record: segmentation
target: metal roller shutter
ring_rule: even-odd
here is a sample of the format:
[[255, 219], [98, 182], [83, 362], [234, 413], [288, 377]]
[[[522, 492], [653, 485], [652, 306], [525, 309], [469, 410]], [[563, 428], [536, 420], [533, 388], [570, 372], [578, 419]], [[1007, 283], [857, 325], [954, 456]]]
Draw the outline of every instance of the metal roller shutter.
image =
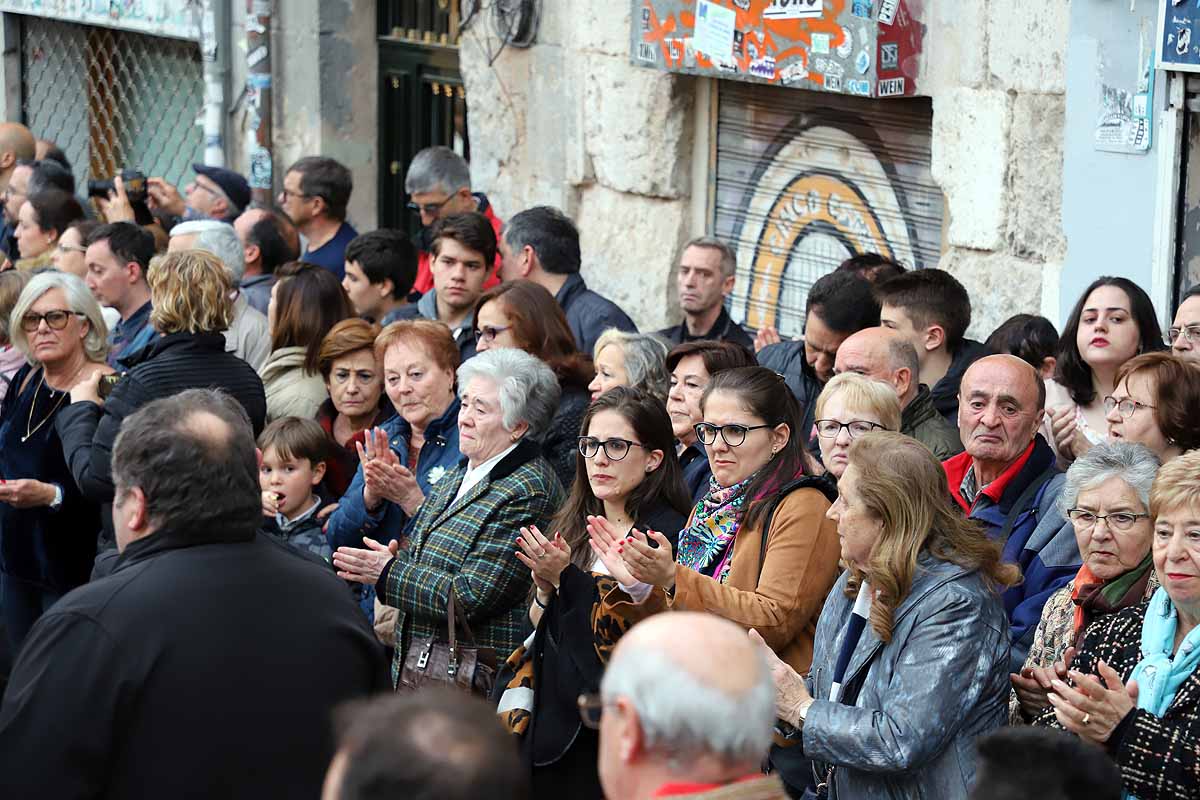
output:
[[721, 82], [716, 140], [715, 232], [734, 246], [738, 256], [738, 277], [730, 314], [751, 329], [772, 325], [791, 338], [802, 334], [804, 302], [811, 284], [852, 254], [880, 252], [913, 269], [936, 265], [941, 249], [944, 200], [930, 173], [932, 108], [929, 99], [881, 101], [779, 88]]

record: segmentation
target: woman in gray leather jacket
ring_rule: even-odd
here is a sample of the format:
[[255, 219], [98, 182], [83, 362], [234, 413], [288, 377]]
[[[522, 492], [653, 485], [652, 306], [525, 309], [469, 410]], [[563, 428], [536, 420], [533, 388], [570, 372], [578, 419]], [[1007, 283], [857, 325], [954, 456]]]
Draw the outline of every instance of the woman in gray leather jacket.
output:
[[805, 679], [768, 651], [778, 689], [777, 714], [805, 758], [774, 759], [783, 779], [794, 791], [807, 787], [819, 798], [967, 798], [975, 774], [974, 738], [1004, 724], [1007, 713], [1009, 632], [1000, 591], [1019, 580], [1017, 567], [1000, 562], [1001, 549], [974, 524], [959, 517], [948, 502], [945, 474], [936, 458], [917, 441], [892, 432], [873, 432], [855, 440], [849, 452], [849, 464], [839, 483], [839, 498], [827, 514], [837, 521], [845, 571], [827, 598], [817, 625], [812, 671]]

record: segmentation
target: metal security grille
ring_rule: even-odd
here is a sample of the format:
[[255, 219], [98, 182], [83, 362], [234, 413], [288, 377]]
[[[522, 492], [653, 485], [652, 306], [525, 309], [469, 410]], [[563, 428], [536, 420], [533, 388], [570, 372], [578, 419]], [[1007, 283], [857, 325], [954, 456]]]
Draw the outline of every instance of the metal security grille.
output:
[[849, 256], [866, 252], [883, 253], [910, 268], [934, 266], [940, 255], [944, 200], [930, 170], [932, 109], [929, 100], [875, 100], [723, 81], [720, 88], [716, 160], [715, 231], [734, 246], [738, 255], [737, 282], [731, 305], [732, 316], [752, 329], [775, 325], [785, 337], [802, 334], [807, 295], [813, 283]]
[[189, 173], [191, 164], [203, 160], [203, 133], [196, 120], [203, 106], [204, 84], [198, 43], [32, 17], [21, 17], [24, 121], [36, 136], [57, 142], [71, 160], [78, 180], [106, 178], [125, 168], [136, 168], [148, 175], [162, 176], [178, 186]]

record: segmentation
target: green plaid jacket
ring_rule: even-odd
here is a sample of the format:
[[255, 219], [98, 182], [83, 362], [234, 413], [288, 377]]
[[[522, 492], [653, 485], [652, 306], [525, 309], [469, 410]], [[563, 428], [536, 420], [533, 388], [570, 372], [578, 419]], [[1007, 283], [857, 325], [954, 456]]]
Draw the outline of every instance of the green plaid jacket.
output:
[[382, 602], [399, 610], [396, 626], [396, 649], [392, 669], [393, 684], [397, 682], [412, 637], [445, 637], [448, 591], [452, 581], [457, 603], [463, 607], [478, 645], [494, 647], [501, 661], [521, 643], [528, 628], [526, 601], [531, 584], [530, 571], [515, 558], [516, 537], [521, 526], [536, 525], [544, 530], [566, 498], [550, 464], [541, 456], [538, 444], [525, 439], [458, 502], [453, 501], [467, 469], [462, 464], [438, 481], [422, 504], [411, 527], [409, 547], [399, 553], [376, 585]]

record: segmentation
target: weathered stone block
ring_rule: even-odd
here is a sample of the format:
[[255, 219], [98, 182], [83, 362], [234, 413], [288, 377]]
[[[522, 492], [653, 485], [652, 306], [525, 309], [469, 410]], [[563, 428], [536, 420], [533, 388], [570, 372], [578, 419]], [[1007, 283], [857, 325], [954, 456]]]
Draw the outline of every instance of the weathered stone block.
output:
[[942, 257], [938, 267], [951, 273], [965, 286], [972, 300], [972, 322], [967, 335], [982, 342], [1002, 322], [1016, 313], [1040, 313], [1042, 307], [1043, 273], [1047, 265], [1001, 253], [992, 253], [953, 248]]
[[[987, 3], [987, 33], [988, 65], [991, 73], [1000, 83], [1002, 87], [1024, 92], [1059, 93], [1065, 91], [1065, 67], [1067, 47], [1069, 12], [1069, 0], [1006, 0]], [[955, 7], [973, 4], [956, 2]]]
[[672, 293], [672, 263], [678, 248], [687, 239], [689, 207], [687, 201], [659, 199], [617, 192], [603, 186], [595, 185], [581, 191], [578, 211], [575, 218], [580, 229], [584, 276], [589, 286], [619, 304], [643, 331], [653, 331], [670, 323], [669, 299]]
[[584, 130], [587, 151], [599, 183], [620, 191], [673, 199], [687, 194], [691, 151], [691, 113], [693, 102], [693, 82], [690, 78], [634, 67], [624, 57], [591, 55], [587, 59], [586, 99]]
[[[469, 105], [468, 126], [471, 143], [471, 167], [473, 188], [488, 193], [500, 216], [507, 217], [524, 206], [524, 147], [526, 132], [531, 55], [530, 51], [507, 51], [489, 69], [482, 26], [472, 26], [464, 35], [460, 51], [460, 63]], [[496, 46], [494, 38], [489, 44]]]
[[605, 3], [592, 0], [572, 0], [575, 10], [571, 24], [574, 49], [622, 57], [628, 61], [630, 54], [632, 31], [632, 4], [627, 0], [609, 0]]
[[952, 87], [980, 88], [987, 82], [988, 70], [987, 4], [976, 0], [944, 0], [926, 4], [922, 19], [927, 27], [924, 39], [923, 67], [918, 85], [923, 94], [934, 94]]
[[1007, 203], [1006, 178], [1009, 149], [1010, 101], [1006, 92], [993, 90], [953, 89], [934, 97], [932, 156], [932, 175], [945, 194], [950, 222], [947, 238], [949, 245], [984, 250], [997, 250], [1003, 242]]
[[1059, 260], [1065, 258], [1066, 242], [1062, 219], [1063, 173], [1063, 151], [1065, 116], [1065, 95], [1021, 94], [1014, 99], [1010, 138], [1011, 152], [1008, 176], [1008, 192], [1010, 200], [1007, 237], [1009, 250], [1013, 255], [1041, 260]]

